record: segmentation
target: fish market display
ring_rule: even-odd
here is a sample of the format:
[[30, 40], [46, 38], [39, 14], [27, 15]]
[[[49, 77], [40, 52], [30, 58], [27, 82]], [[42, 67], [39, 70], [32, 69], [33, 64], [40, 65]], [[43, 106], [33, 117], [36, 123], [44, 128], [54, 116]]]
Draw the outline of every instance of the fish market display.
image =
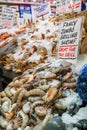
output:
[[12, 53], [5, 55], [2, 58], [1, 64], [3, 64], [6, 71], [7, 70], [12, 70], [14, 72], [18, 73], [23, 72], [28, 69], [31, 69], [37, 66], [38, 64], [43, 63], [44, 63], [46, 59], [54, 53], [56, 47], [57, 41], [57, 33], [58, 27], [53, 24], [55, 23], [48, 21], [50, 20], [43, 20], [45, 21], [39, 20], [41, 21], [37, 21], [35, 24], [33, 23], [31, 28], [30, 31], [26, 31], [26, 34], [23, 35], [17, 38], [18, 44], [18, 46], [12, 50]]
[[[59, 21], [61, 20], [68, 19], [76, 17], [84, 16], [84, 25], [82, 31], [82, 38], [80, 46], [80, 52], [82, 53], [86, 53], [87, 51], [86, 49], [87, 47], [84, 47], [86, 43], [87, 39], [86, 41], [87, 31], [86, 27], [87, 21], [87, 11], [84, 11], [77, 14], [70, 14], [70, 13], [53, 17], [52, 18], [39, 20], [34, 22], [29, 25], [29, 29], [27, 26], [26, 32], [24, 35], [17, 37], [17, 47], [14, 48], [11, 53], [3, 55], [1, 60], [0, 63], [1, 64], [3, 65], [5, 70], [9, 70], [18, 73], [22, 73], [28, 69], [34, 69], [37, 65], [41, 63], [45, 63], [45, 61], [49, 59], [49, 57], [55, 58], [55, 56], [57, 56], [58, 39]], [[10, 34], [8, 35], [11, 35], [11, 31], [13, 30], [10, 30]]]
[[[57, 54], [58, 38], [58, 32], [59, 28], [58, 23], [61, 20], [72, 18], [74, 17], [85, 16], [84, 20], [84, 24], [83, 28], [81, 46], [80, 50], [82, 51], [83, 42], [87, 35], [87, 30], [86, 26], [87, 22], [86, 14], [87, 16], [87, 11], [75, 14], [68, 14], [57, 16], [53, 18], [45, 19], [34, 22], [30, 25], [25, 34], [17, 38], [17, 46], [13, 49], [11, 53], [3, 55], [0, 62], [4, 67], [5, 70], [9, 70], [18, 73], [22, 73], [22, 75], [14, 78], [10, 84], [8, 84], [4, 91], [0, 92], [0, 129], [3, 130], [47, 130], [48, 127], [51, 130], [54, 126], [57, 129], [61, 127], [66, 130], [85, 130], [87, 127], [87, 105], [83, 106], [82, 101], [76, 91], [76, 83], [78, 75], [74, 71], [72, 64], [64, 61], [59, 60], [55, 60]], [[4, 35], [1, 40], [14, 36], [9, 33], [7, 35], [6, 31], [5, 34], [0, 34], [0, 35]], [[63, 125], [59, 125], [58, 122], [63, 123]], [[20, 31], [17, 31], [16, 34], [20, 34]], [[51, 129], [51, 125], [53, 126]]]
[[[80, 108], [82, 104], [82, 101], [79, 96], [76, 92], [76, 84], [77, 74], [72, 71], [72, 65], [69, 63], [62, 61], [55, 60], [55, 61], [38, 65], [34, 70], [28, 70], [26, 71], [21, 75], [13, 79], [13, 81], [9, 84], [8, 85], [4, 91], [0, 93], [0, 125], [1, 129], [8, 130], [44, 130], [46, 125], [49, 121], [50, 120], [56, 116], [60, 116], [64, 117], [64, 113], [72, 113], [74, 116]], [[84, 117], [80, 119], [86, 119], [86, 117]]]

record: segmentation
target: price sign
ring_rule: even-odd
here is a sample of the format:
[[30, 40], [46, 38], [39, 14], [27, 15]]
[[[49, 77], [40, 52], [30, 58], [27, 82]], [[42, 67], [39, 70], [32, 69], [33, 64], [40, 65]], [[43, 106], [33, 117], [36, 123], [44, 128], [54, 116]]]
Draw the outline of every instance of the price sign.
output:
[[81, 0], [67, 0], [67, 12], [73, 12], [71, 11], [76, 12], [80, 12], [81, 10]]
[[51, 14], [51, 12], [50, 3], [47, 3], [43, 4], [41, 6], [37, 6], [37, 7], [32, 6], [32, 15], [33, 21], [39, 19], [43, 17], [48, 18]]
[[56, 0], [56, 13], [58, 14], [62, 14], [66, 12], [66, 10], [67, 0]]
[[61, 22], [60, 24], [60, 28], [59, 41], [58, 54], [58, 58], [61, 59], [65, 59], [71, 62], [72, 63], [76, 64], [78, 52], [79, 42], [80, 44], [81, 33], [82, 21], [82, 17], [74, 19], [73, 19]]
[[14, 23], [15, 11], [16, 13], [15, 9], [4, 7], [3, 6], [2, 13], [2, 23], [3, 27], [5, 27], [9, 28], [13, 26]]
[[17, 18], [17, 24], [19, 27], [23, 27], [25, 25], [24, 22], [24, 18]]
[[62, 14], [68, 12], [72, 13], [73, 11], [73, 13], [76, 12], [80, 12], [81, 10], [81, 0], [56, 0], [56, 13], [58, 14]]

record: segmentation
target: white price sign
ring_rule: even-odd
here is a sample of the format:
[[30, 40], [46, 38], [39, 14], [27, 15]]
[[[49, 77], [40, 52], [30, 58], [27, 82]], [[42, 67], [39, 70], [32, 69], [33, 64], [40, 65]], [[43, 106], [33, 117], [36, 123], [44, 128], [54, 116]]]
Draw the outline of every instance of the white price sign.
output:
[[67, 0], [56, 0], [56, 13], [58, 14], [62, 14], [66, 12], [66, 10]]
[[41, 18], [42, 17], [48, 18], [51, 14], [51, 12], [50, 3], [45, 3], [40, 6], [38, 6], [36, 7], [32, 6], [32, 15], [33, 21]]
[[3, 26], [9, 28], [13, 26], [14, 23], [15, 11], [16, 13], [15, 9], [4, 7], [3, 6], [2, 13], [2, 22]]
[[67, 0], [67, 12], [71, 12], [69, 13], [74, 12], [80, 12], [81, 10], [81, 0]]
[[78, 52], [79, 42], [80, 44], [81, 33], [82, 21], [82, 17], [78, 18], [76, 18], [74, 19], [68, 20], [61, 22], [59, 27], [60, 27], [59, 41], [58, 54], [58, 58], [61, 59], [65, 59], [71, 62], [72, 63], [76, 64]]
[[23, 27], [25, 25], [24, 22], [24, 18], [17, 18], [17, 23], [18, 27]]
[[81, 10], [81, 0], [56, 0], [56, 13], [58, 14], [62, 14], [68, 12], [72, 13], [76, 12], [80, 12]]

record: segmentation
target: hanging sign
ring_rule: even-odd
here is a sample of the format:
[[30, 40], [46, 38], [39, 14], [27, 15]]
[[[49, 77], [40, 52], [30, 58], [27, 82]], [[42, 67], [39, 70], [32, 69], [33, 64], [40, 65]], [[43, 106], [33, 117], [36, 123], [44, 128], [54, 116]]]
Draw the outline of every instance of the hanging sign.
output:
[[60, 28], [59, 41], [58, 54], [58, 58], [61, 59], [65, 59], [71, 62], [72, 63], [76, 64], [78, 52], [79, 42], [80, 44], [81, 33], [82, 21], [82, 17], [73, 19], [69, 20], [63, 21], [60, 23]]
[[67, 7], [66, 5], [67, 12], [71, 12], [69, 13], [74, 12], [80, 12], [81, 10], [81, 0], [67, 0]]
[[66, 13], [66, 10], [67, 0], [56, 0], [56, 14], [61, 14]]
[[40, 6], [34, 7], [36, 6], [32, 6], [32, 15], [33, 21], [38, 19], [43, 18], [41, 17], [48, 18], [51, 14], [51, 12], [50, 3], [45, 3]]
[[20, 18], [23, 18], [23, 15], [26, 14], [31, 14], [32, 13], [31, 10], [31, 6], [29, 5], [21, 5], [21, 4], [18, 6], [19, 10]]
[[16, 10], [11, 8], [5, 7], [3, 7], [2, 10], [2, 23], [3, 27], [7, 27], [8, 28], [12, 27], [14, 23], [14, 19], [16, 11]]

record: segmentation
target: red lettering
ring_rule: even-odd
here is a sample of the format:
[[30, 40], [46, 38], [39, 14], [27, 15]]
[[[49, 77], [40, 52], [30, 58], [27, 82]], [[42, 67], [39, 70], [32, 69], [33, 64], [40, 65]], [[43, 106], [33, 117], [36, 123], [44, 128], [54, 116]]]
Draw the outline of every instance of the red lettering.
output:
[[76, 49], [76, 47], [71, 47], [70, 46], [69, 51], [75, 51]]
[[72, 53], [69, 52], [65, 54], [65, 57], [75, 57], [75, 55], [76, 54]]
[[68, 49], [68, 47], [61, 47], [60, 46], [59, 51], [67, 51]]

